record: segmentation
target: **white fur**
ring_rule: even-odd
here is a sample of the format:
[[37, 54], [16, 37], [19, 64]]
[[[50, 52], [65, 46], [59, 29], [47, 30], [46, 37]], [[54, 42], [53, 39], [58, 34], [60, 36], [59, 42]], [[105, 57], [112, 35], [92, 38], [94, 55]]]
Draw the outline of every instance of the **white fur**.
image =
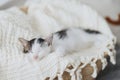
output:
[[47, 45], [46, 45], [42, 47], [40, 47], [40, 44], [35, 41], [34, 46], [33, 44], [32, 49], [33, 53], [36, 53], [41, 58], [50, 53], [50, 51], [54, 51], [51, 53], [55, 53], [59, 56], [63, 56], [67, 54], [67, 53], [71, 53], [77, 51], [84, 50], [84, 49], [92, 47], [94, 44], [95, 40], [99, 39], [100, 35], [101, 34], [89, 34], [83, 30], [79, 28], [69, 28], [67, 31], [67, 35], [64, 39], [60, 39], [57, 33], [56, 35], [54, 32], [52, 42], [52, 48]]
[[30, 52], [34, 59], [36, 56], [39, 56], [39, 59], [43, 58], [45, 56], [50, 52], [50, 48], [48, 48], [47, 43], [48, 42], [45, 43], [43, 47], [42, 48], [38, 42], [37, 43], [38, 37], [33, 44], [31, 49]]
[[84, 31], [81, 29], [76, 28], [72, 28], [68, 30], [67, 33], [67, 38], [63, 39], [59, 39], [59, 37], [57, 35], [53, 36], [53, 42], [52, 46], [53, 50], [57, 55], [58, 53], [58, 56], [63, 56], [67, 54], [67, 53], [71, 53], [77, 51], [83, 50], [87, 48], [89, 48], [93, 46], [95, 41], [97, 37], [95, 34], [89, 34]]
[[41, 51], [40, 44], [37, 43], [37, 38], [33, 44], [32, 49], [31, 47], [31, 52], [36, 54], [37, 53]]

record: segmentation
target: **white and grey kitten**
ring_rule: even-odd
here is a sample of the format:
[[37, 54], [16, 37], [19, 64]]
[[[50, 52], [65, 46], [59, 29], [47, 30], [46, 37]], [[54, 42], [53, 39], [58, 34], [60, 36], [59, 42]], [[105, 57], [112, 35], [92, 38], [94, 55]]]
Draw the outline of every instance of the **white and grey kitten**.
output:
[[31, 53], [33, 54], [33, 58], [35, 59], [42, 58], [47, 55], [51, 53], [51, 51], [55, 53], [59, 56], [63, 56], [67, 54], [75, 51], [79, 51], [90, 47], [93, 45], [94, 45], [95, 40], [97, 40], [97, 38], [101, 35], [103, 35], [98, 31], [88, 29], [74, 28], [67, 28], [69, 29], [64, 29], [60, 31], [56, 32], [52, 34], [48, 37], [46, 39], [40, 38], [35, 38], [29, 41], [22, 38], [19, 38], [20, 42], [21, 42], [24, 48], [24, 53]]

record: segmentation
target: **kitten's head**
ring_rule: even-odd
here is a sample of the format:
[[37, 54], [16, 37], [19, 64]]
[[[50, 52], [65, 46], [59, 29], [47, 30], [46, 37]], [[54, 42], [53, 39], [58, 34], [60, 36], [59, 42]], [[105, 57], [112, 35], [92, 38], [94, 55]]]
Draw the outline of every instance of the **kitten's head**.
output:
[[32, 53], [34, 57], [38, 57], [39, 55], [43, 55], [48, 53], [49, 51], [50, 53], [50, 49], [51, 41], [48, 39], [36, 38], [29, 40], [27, 40], [23, 38], [19, 38], [19, 40], [23, 46], [23, 52], [26, 53]]

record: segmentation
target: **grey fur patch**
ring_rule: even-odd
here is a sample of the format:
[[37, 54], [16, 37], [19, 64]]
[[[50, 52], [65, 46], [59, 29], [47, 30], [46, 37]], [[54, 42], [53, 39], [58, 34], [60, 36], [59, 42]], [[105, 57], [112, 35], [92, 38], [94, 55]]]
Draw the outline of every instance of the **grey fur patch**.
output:
[[59, 31], [54, 34], [57, 34], [59, 37], [59, 39], [63, 39], [67, 37], [67, 29], [65, 29], [60, 31]]
[[36, 39], [35, 37], [34, 39], [31, 40], [30, 39], [29, 44], [31, 48], [34, 43]]
[[40, 38], [36, 41], [42, 46], [44, 44], [45, 40], [41, 38]]
[[95, 30], [85, 29], [83, 30], [86, 32], [92, 34], [101, 34], [101, 32]]

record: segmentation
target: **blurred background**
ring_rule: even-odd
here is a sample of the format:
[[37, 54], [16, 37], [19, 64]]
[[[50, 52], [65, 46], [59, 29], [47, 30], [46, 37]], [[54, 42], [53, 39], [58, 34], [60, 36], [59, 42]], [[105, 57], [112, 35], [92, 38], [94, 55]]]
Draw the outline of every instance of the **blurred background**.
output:
[[[117, 63], [116, 65], [112, 65], [110, 62], [109, 64], [105, 70], [98, 75], [97, 80], [120, 80], [120, 0], [79, 0], [82, 2], [88, 5], [94, 9], [102, 16], [105, 18], [107, 18], [108, 22], [113, 33], [117, 38], [116, 51], [117, 49]], [[26, 0], [0, 0], [0, 10], [6, 9], [13, 6], [21, 6], [22, 3], [23, 5], [25, 1], [28, 1]]]

